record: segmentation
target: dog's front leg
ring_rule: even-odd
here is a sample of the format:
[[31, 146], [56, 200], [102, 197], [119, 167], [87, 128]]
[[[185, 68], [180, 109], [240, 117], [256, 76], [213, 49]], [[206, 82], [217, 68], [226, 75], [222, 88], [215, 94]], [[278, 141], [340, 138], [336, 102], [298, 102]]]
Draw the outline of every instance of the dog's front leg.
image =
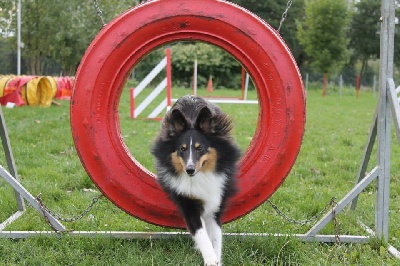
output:
[[191, 199], [181, 196], [180, 195], [177, 201], [176, 201], [183, 215], [188, 229], [195, 243], [196, 248], [201, 252], [204, 261], [204, 265], [209, 266], [221, 265], [219, 256], [217, 256], [212, 243], [207, 232], [207, 230], [204, 219], [202, 218], [203, 206], [201, 201]]
[[201, 217], [201, 221], [202, 227], [201, 227], [196, 230], [192, 236], [195, 242], [197, 248], [198, 248], [202, 255], [204, 260], [204, 265], [209, 266], [221, 265], [220, 262], [220, 255], [216, 254], [215, 250], [208, 234], [206, 228], [204, 221]]
[[219, 261], [221, 261], [222, 253], [222, 231], [220, 223], [218, 223], [215, 217], [211, 216], [212, 217], [205, 217], [205, 222], [208, 234], [211, 241], [217, 257]]

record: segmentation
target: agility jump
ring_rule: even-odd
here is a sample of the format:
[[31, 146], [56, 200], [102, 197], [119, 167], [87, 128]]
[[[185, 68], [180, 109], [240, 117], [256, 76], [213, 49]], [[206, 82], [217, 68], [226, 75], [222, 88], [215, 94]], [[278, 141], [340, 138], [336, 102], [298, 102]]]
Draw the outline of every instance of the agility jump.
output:
[[[136, 88], [130, 88], [130, 114], [133, 119], [138, 117], [158, 95], [166, 88], [166, 97], [146, 118], [153, 119], [157, 118], [162, 111], [171, 106], [172, 85], [171, 68], [171, 52], [169, 47], [165, 51], [166, 55], [152, 71], [140, 82]], [[146, 87], [165, 67], [166, 69], [166, 76], [146, 98], [136, 107], [135, 104], [135, 100], [137, 97]]]
[[[167, 48], [165, 51], [166, 55], [146, 76], [135, 88], [130, 88], [130, 117], [134, 119], [138, 118], [141, 113], [155, 100], [157, 96], [161, 94], [166, 87], [166, 96], [146, 118], [149, 119], [161, 119], [160, 113], [171, 108], [172, 103], [178, 100], [172, 97], [172, 87], [171, 58], [171, 49]], [[238, 98], [207, 97], [208, 100], [213, 103], [245, 104], [258, 104], [258, 100], [247, 100], [247, 95], [249, 80], [249, 74], [242, 67], [242, 80], [241, 85], [242, 95]], [[164, 68], [166, 69], [166, 76], [142, 102], [138, 103], [136, 99], [139, 95]], [[197, 96], [197, 60], [195, 60], [193, 82], [193, 88], [192, 95]]]

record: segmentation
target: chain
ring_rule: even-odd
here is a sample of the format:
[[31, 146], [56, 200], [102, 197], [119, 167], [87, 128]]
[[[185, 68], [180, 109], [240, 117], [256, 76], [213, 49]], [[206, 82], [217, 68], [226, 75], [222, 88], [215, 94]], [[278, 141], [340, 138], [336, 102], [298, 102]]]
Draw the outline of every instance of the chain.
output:
[[98, 4], [97, 0], [93, 0], [93, 2], [97, 12], [97, 14], [100, 18], [102, 22], [102, 23], [103, 28], [106, 24], [103, 17], [103, 13], [100, 8]]
[[337, 205], [335, 198], [332, 198], [331, 202], [331, 206], [332, 210], [331, 209], [332, 215], [332, 219], [334, 227], [335, 235], [335, 239], [337, 244], [340, 244], [341, 242], [339, 237], [340, 233], [340, 229], [338, 220], [337, 220], [335, 208]]
[[335, 208], [337, 205], [336, 198], [332, 197], [329, 203], [325, 205], [323, 209], [317, 214], [307, 219], [303, 220], [297, 220], [290, 217], [281, 211], [277, 206], [277, 205], [268, 200], [267, 201], [272, 207], [276, 212], [279, 215], [285, 219], [289, 222], [296, 224], [302, 225], [306, 225], [320, 218], [328, 209], [329, 208], [331, 208], [332, 218], [334, 227], [335, 235], [335, 239], [337, 244], [340, 244], [341, 242], [339, 237], [340, 233], [340, 229], [338, 220], [337, 220]]
[[[288, 12], [291, 7], [293, 1], [292, 0], [288, 0], [285, 11], [282, 14], [279, 26], [277, 31], [280, 32], [281, 27], [287, 16]], [[106, 24], [103, 17], [103, 13], [98, 4], [97, 0], [93, 0], [94, 5], [96, 9], [97, 14], [100, 18], [102, 22], [102, 23], [103, 28]], [[144, 2], [146, 1], [142, 1], [140, 2]]]
[[36, 198], [37, 201], [41, 209], [44, 214], [44, 217], [47, 223], [50, 224], [54, 231], [58, 231], [52, 226], [46, 214], [50, 214], [51, 215], [58, 220], [60, 220], [66, 222], [73, 222], [82, 219], [87, 213], [91, 211], [91, 210], [101, 197], [103, 197], [103, 193], [93, 198], [91, 202], [87, 208], [81, 213], [73, 217], [67, 218], [65, 218], [51, 211], [43, 202], [41, 198], [41, 194], [39, 194]]
[[288, 0], [285, 11], [283, 12], [280, 22], [279, 26], [277, 31], [280, 32], [281, 27], [287, 16], [287, 14], [292, 4], [292, 0]]
[[317, 214], [307, 219], [303, 220], [297, 220], [290, 217], [281, 211], [276, 204], [273, 203], [269, 200], [267, 200], [267, 201], [276, 212], [279, 215], [288, 221], [295, 224], [304, 225], [310, 224], [312, 222], [320, 218], [328, 209], [328, 208], [332, 206], [333, 202], [335, 202], [335, 198], [333, 197], [329, 203], [325, 205], [325, 207]]
[[55, 228], [51, 222], [50, 221], [48, 217], [48, 212], [47, 212], [43, 203], [40, 197], [42, 195], [40, 194], [36, 197], [36, 201], [37, 201], [42, 212], [46, 223], [57, 233], [63, 233], [66, 231], [61, 231]]
[[[284, 213], [279, 209], [277, 205], [268, 200], [267, 201], [276, 212], [279, 215], [288, 221], [295, 224], [305, 225], [320, 218], [325, 211], [331, 206], [332, 217], [335, 233], [335, 237], [336, 243], [340, 244], [341, 242], [339, 237], [340, 233], [340, 229], [338, 220], [337, 220], [335, 208], [337, 204], [335, 197], [332, 197], [329, 203], [325, 205], [325, 207], [317, 214], [307, 219], [301, 220], [297, 220], [290, 217]], [[43, 202], [41, 198], [41, 193], [36, 198], [36, 199], [44, 215], [44, 218], [47, 224], [57, 233], [62, 233], [58, 230], [52, 225], [48, 217], [48, 214], [52, 215], [55, 219], [66, 222], [73, 222], [81, 219], [88, 213], [89, 213], [94, 206], [103, 195], [103, 194], [93, 197], [91, 202], [87, 208], [81, 213], [75, 216], [68, 218], [63, 217], [51, 211]], [[64, 233], [69, 232], [68, 230], [66, 231], [62, 231]]]

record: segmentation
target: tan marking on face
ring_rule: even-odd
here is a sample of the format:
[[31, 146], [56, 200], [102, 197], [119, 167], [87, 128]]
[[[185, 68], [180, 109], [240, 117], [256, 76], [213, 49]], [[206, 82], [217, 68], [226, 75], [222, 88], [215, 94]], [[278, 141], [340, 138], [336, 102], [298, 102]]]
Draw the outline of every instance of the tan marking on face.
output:
[[182, 148], [186, 149], [187, 147], [187, 145], [186, 144], [182, 144]]
[[181, 173], [184, 172], [185, 167], [182, 158], [179, 156], [178, 155], [176, 150], [175, 152], [171, 153], [171, 160], [174, 167], [177, 173]]
[[195, 148], [199, 148], [200, 146], [200, 144], [199, 143], [195, 143]]
[[207, 171], [204, 167], [206, 166], [209, 155], [208, 153], [200, 157], [201, 158], [197, 161], [196, 166], [196, 172], [201, 170], [201, 171], [205, 172]]
[[199, 166], [203, 172], [214, 171], [215, 171], [217, 159], [217, 153], [215, 149], [213, 148], [208, 148], [208, 153], [202, 156], [199, 161]]

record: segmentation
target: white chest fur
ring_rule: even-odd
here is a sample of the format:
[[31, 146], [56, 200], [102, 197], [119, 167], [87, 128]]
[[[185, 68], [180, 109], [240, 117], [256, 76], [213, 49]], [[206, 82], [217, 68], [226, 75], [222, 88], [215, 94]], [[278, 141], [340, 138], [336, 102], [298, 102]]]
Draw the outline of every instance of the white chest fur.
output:
[[221, 202], [223, 192], [227, 177], [224, 175], [217, 175], [211, 172], [199, 172], [194, 176], [190, 176], [183, 174], [177, 177], [170, 176], [168, 182], [171, 188], [173, 188], [177, 193], [188, 197], [193, 198], [200, 200], [204, 203], [204, 210], [205, 214], [211, 214], [219, 210]]

